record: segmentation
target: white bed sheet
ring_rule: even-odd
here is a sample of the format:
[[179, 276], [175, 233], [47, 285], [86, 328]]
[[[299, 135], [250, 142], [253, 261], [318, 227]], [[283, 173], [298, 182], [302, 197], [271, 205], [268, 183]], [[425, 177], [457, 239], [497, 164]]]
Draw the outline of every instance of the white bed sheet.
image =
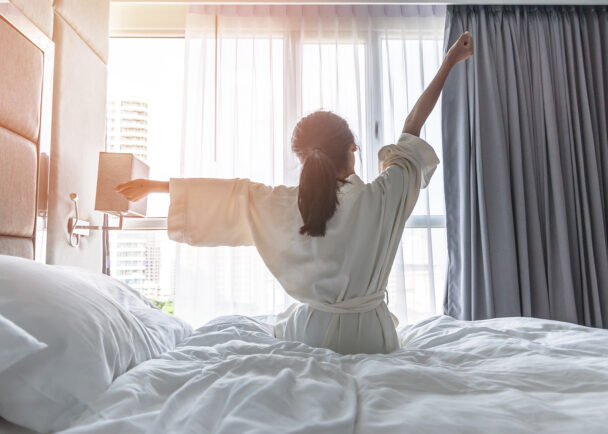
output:
[[166, 353], [159, 359], [146, 361], [118, 378], [68, 433], [243, 433], [247, 432], [366, 433], [414, 432], [419, 433], [476, 433], [497, 432], [608, 433], [608, 331], [552, 321], [524, 318], [507, 318], [465, 323], [442, 315], [403, 329], [399, 335], [404, 348], [388, 355], [356, 355], [342, 356], [325, 349], [315, 349], [300, 343], [277, 341], [264, 323], [245, 317], [222, 317], [199, 329], [174, 351]]

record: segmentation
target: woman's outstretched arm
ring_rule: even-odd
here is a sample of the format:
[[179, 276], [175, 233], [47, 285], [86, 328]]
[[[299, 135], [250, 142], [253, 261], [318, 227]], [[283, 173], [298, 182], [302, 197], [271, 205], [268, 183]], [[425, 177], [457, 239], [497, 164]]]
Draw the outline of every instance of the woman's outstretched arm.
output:
[[145, 197], [151, 193], [169, 193], [169, 182], [143, 179], [136, 179], [118, 185], [115, 187], [115, 191], [123, 196], [130, 201], [138, 201]]
[[433, 109], [437, 101], [450, 71], [455, 64], [472, 56], [474, 51], [473, 40], [468, 31], [463, 33], [449, 50], [437, 74], [422, 94], [407, 117], [403, 129], [403, 133], [407, 133], [418, 136], [422, 127]]

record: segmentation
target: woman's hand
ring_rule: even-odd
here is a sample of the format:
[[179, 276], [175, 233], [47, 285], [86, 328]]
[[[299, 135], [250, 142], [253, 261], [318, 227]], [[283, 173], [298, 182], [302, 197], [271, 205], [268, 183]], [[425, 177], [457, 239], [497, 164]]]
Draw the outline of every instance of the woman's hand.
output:
[[474, 51], [474, 46], [473, 39], [468, 31], [466, 31], [457, 40], [448, 51], [446, 57], [452, 65], [454, 65], [459, 62], [467, 59], [473, 55]]
[[115, 187], [115, 191], [120, 194], [124, 196], [127, 200], [135, 202], [140, 200], [145, 197], [152, 192], [149, 185], [149, 181], [145, 179], [136, 179], [119, 185]]
[[160, 192], [169, 193], [169, 183], [167, 182], [142, 179], [135, 179], [118, 185], [114, 188], [116, 192], [124, 196], [127, 200], [135, 202], [142, 199], [151, 193], [156, 192]]

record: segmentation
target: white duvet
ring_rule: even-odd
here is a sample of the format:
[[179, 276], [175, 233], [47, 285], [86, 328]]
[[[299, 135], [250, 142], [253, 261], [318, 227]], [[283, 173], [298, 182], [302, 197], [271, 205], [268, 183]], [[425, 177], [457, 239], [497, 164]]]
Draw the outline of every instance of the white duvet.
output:
[[389, 355], [358, 355], [342, 356], [329, 350], [312, 348], [300, 343], [277, 341], [264, 323], [244, 317], [222, 317], [199, 329], [174, 351], [166, 353], [160, 358], [144, 362], [117, 379], [67, 433], [244, 433], [248, 432], [363, 433], [477, 433], [496, 432], [608, 433], [608, 331], [537, 319], [512, 318], [465, 322], [440, 315], [404, 329], [399, 333], [403, 348]]

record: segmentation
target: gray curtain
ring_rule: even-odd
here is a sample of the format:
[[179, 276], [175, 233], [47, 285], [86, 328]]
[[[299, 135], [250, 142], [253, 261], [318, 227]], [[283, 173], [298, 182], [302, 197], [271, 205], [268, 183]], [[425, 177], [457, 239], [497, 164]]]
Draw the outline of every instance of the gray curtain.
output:
[[457, 318], [470, 320], [509, 316], [528, 316], [554, 319], [598, 327], [608, 327], [608, 17], [607, 7], [468, 6], [449, 6], [446, 19], [446, 49], [467, 29], [475, 40], [476, 56], [453, 69], [444, 89], [442, 102], [443, 152], [449, 259], [444, 313]]

